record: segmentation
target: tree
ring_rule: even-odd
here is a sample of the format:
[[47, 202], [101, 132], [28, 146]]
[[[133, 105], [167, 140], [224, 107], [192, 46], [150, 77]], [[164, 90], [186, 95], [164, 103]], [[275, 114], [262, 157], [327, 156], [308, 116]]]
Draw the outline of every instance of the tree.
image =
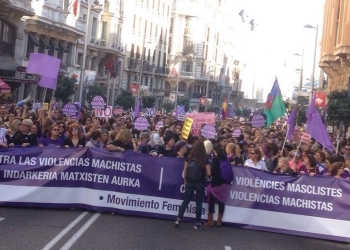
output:
[[129, 91], [123, 90], [122, 91], [118, 97], [116, 98], [115, 103], [115, 104], [120, 106], [124, 108], [126, 110], [131, 108], [135, 106], [135, 99]]
[[174, 103], [172, 102], [167, 102], [163, 103], [163, 106], [162, 106], [164, 110], [165, 108], [166, 112], [170, 112], [174, 110]]
[[75, 82], [77, 82], [76, 78], [62, 77], [57, 80], [57, 87], [55, 91], [54, 97], [58, 98], [59, 99], [64, 103], [69, 103], [67, 102], [71, 101], [69, 97], [73, 95], [75, 91]]
[[155, 105], [156, 98], [153, 96], [146, 96], [142, 97], [142, 107], [145, 108], [153, 108]]
[[190, 108], [190, 99], [186, 98], [181, 98], [183, 99], [179, 100], [179, 105], [183, 105], [185, 106], [185, 110], [188, 111]]
[[348, 98], [348, 94], [347, 91], [343, 90], [336, 90], [329, 93], [328, 98], [328, 105], [327, 103], [328, 111], [328, 124], [338, 126], [342, 121], [346, 127], [350, 125], [350, 102]]
[[90, 104], [93, 98], [93, 97], [98, 96], [106, 96], [106, 88], [104, 87], [99, 86], [101, 85], [93, 84], [95, 85], [90, 85], [88, 88], [88, 93], [86, 95], [86, 101]]
[[301, 123], [306, 123], [307, 120], [306, 115], [306, 107], [304, 105], [300, 105], [300, 103], [297, 107], [296, 122], [297, 125], [300, 126], [303, 124]]

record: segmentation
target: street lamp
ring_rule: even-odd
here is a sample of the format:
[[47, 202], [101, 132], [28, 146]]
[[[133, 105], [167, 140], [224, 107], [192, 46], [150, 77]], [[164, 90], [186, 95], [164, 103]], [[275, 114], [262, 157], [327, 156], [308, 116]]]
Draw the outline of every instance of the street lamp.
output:
[[313, 98], [314, 81], [315, 66], [316, 62], [316, 56], [317, 46], [318, 30], [318, 25], [315, 27], [309, 24], [308, 24], [303, 27], [305, 28], [309, 28], [316, 29], [315, 41], [314, 52], [313, 68], [312, 71], [310, 87], [311, 96], [309, 100], [309, 103], [311, 103]]
[[303, 69], [304, 53], [304, 46], [303, 49], [302, 54], [296, 53], [293, 55], [297, 56], [301, 56], [302, 58], [300, 72], [300, 76], [299, 87], [299, 91], [302, 91], [303, 73]]
[[214, 71], [210, 70], [209, 70], [207, 74], [208, 74], [207, 79], [206, 93], [205, 98], [205, 112], [207, 112], [208, 98], [209, 83], [210, 79], [210, 73]]
[[179, 68], [177, 74], [176, 92], [175, 93], [175, 109], [174, 107], [175, 111], [177, 109], [178, 95], [178, 90], [180, 78], [180, 73], [182, 65], [182, 59], [183, 55], [182, 53], [184, 52], [180, 52], [178, 57], [179, 59]]
[[94, 1], [93, 4], [95, 5], [91, 5], [89, 1], [90, 0], [87, 1], [88, 9], [87, 14], [86, 27], [85, 31], [86, 33], [84, 39], [83, 59], [83, 63], [82, 63], [80, 80], [79, 87], [79, 101], [83, 106], [82, 102], [83, 84], [85, 76], [86, 65], [86, 59], [87, 49], [88, 39], [91, 34], [91, 32], [89, 32], [90, 28], [89, 30], [90, 21], [91, 9], [94, 9], [100, 11], [102, 10], [102, 7], [100, 6], [98, 1]]

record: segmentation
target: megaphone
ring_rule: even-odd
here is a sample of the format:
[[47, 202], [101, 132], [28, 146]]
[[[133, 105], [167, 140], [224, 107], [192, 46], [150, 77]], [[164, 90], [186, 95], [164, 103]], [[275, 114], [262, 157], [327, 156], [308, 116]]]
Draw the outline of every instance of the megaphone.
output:
[[33, 99], [30, 93], [27, 98], [23, 100], [18, 102], [17, 105], [19, 107], [21, 107], [25, 104], [33, 101]]

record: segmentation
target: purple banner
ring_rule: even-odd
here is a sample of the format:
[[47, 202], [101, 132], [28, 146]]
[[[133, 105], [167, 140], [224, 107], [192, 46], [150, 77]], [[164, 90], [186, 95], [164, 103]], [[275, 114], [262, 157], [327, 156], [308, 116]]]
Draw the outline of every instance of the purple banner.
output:
[[[73, 207], [161, 218], [173, 219], [177, 217], [178, 210], [183, 198], [184, 187], [182, 175], [184, 160], [175, 158], [155, 158], [146, 154], [141, 154], [132, 152], [116, 153], [91, 149], [23, 148], [10, 148], [0, 150], [0, 204], [4, 206], [8, 205], [15, 206], [69, 208]], [[348, 230], [350, 226], [350, 215], [348, 211], [350, 196], [350, 188], [349, 181], [332, 177], [317, 176], [311, 177], [307, 175], [295, 176], [279, 175], [242, 167], [233, 167], [235, 179], [227, 199], [223, 222], [248, 228], [349, 242]], [[192, 201], [184, 216], [192, 219], [195, 215], [195, 202]], [[201, 211], [205, 219], [207, 212], [207, 203]]]

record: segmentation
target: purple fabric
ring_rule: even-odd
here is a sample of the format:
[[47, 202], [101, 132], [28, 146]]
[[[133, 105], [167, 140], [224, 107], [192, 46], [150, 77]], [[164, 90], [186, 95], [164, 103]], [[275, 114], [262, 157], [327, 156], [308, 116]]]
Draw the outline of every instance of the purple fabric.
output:
[[310, 123], [309, 124], [307, 129], [309, 133], [315, 140], [321, 144], [331, 152], [334, 150], [332, 143], [329, 138], [328, 133], [325, 127], [317, 110], [316, 109]]
[[295, 106], [292, 111], [289, 117], [288, 118], [287, 125], [288, 123], [289, 127], [287, 134], [287, 138], [290, 142], [292, 134], [292, 133], [295, 127], [296, 112], [297, 108], [296, 106]]
[[35, 53], [31, 53], [30, 56], [26, 70], [26, 72], [36, 74], [41, 76], [41, 78], [39, 82], [39, 86], [48, 88], [56, 90], [56, 87], [58, 74], [61, 62], [61, 60], [57, 58], [45, 54]]
[[141, 103], [140, 102], [140, 98], [137, 102], [137, 103], [134, 114], [134, 118], [138, 118], [139, 116]]
[[225, 203], [226, 200], [229, 194], [231, 187], [231, 185], [227, 184], [223, 184], [219, 186], [213, 187], [212, 187], [210, 183], [207, 187], [207, 193], [208, 193], [207, 197], [207, 201], [209, 202], [210, 196], [211, 193], [215, 198], [221, 202]]
[[60, 146], [64, 146], [64, 142], [60, 139], [59, 138], [55, 140], [52, 140], [52, 139], [48, 137], [49, 138], [46, 138], [42, 140], [42, 144], [45, 146], [54, 147]]

